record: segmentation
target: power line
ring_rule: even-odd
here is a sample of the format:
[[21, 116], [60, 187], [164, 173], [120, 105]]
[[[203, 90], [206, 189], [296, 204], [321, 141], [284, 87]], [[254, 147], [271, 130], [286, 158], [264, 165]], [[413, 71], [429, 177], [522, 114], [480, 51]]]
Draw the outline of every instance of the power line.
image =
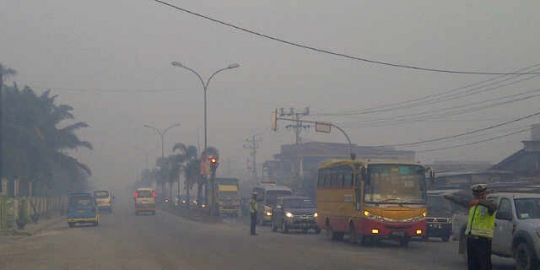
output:
[[532, 114], [522, 117], [509, 121], [501, 123], [484, 128], [478, 129], [471, 131], [455, 135], [443, 137], [427, 140], [408, 143], [395, 144], [391, 145], [382, 145], [378, 147], [386, 147], [409, 146], [414, 146], [428, 143], [441, 141], [455, 138], [484, 131], [489, 130], [509, 124], [521, 121], [530, 118], [540, 115], [540, 111], [536, 113]]
[[507, 134], [489, 138], [487, 139], [482, 140], [469, 143], [461, 144], [447, 147], [443, 147], [430, 149], [418, 151], [415, 152], [419, 153], [428, 152], [444, 150], [456, 148], [473, 145], [486, 142], [511, 136], [512, 135], [518, 134], [530, 131], [530, 128], [526, 128], [528, 129], [523, 129], [518, 131]]
[[[531, 76], [520, 80], [501, 85], [497, 84], [519, 77], [520, 76], [512, 76], [512, 77], [485, 85], [481, 85], [481, 84], [506, 77], [506, 75], [498, 77], [452, 89], [441, 93], [433, 94], [401, 102], [393, 103], [360, 110], [354, 110], [338, 113], [318, 113], [314, 115], [329, 116], [346, 116], [370, 114], [375, 113], [386, 112], [403, 109], [408, 109], [427, 105], [431, 105], [435, 103], [439, 103], [444, 101], [453, 100], [467, 96], [499, 89], [503, 87], [540, 77], [540, 75]], [[477, 86], [471, 89], [450, 95], [446, 96], [445, 95], [473, 87], [473, 86]], [[540, 66], [539, 64], [522, 69], [523, 70], [533, 67]], [[495, 87], [484, 89], [485, 87], [496, 85]]]
[[375, 64], [400, 68], [424, 71], [444, 73], [455, 74], [482, 75], [515, 75], [536, 74], [540, 74], [540, 72], [529, 73], [499, 72], [466, 71], [440, 69], [423, 67], [404, 64], [400, 64], [380, 61], [345, 54], [325, 49], [322, 49], [294, 42], [264, 34], [251, 30], [204, 15], [177, 6], [160, 0], [155, 0], [155, 2], [165, 5], [177, 10], [229, 27], [233, 28], [237, 30], [251, 34], [274, 41], [300, 48], [344, 58]]
[[[406, 115], [403, 115], [396, 119], [395, 117], [387, 118], [372, 119], [367, 121], [357, 123], [355, 126], [383, 126], [392, 125], [398, 123], [412, 123], [416, 122], [442, 118], [470, 113], [486, 109], [500, 106], [535, 98], [540, 97], [539, 94], [522, 97], [496, 103], [494, 103], [478, 107], [466, 108], [471, 106], [477, 105], [494, 101], [497, 101], [532, 93], [540, 92], [540, 89], [535, 89], [512, 95], [509, 95], [497, 98], [450, 107], [425, 111]], [[455, 110], [460, 108], [465, 108], [461, 110]], [[414, 117], [412, 118], [406, 118], [408, 117]]]

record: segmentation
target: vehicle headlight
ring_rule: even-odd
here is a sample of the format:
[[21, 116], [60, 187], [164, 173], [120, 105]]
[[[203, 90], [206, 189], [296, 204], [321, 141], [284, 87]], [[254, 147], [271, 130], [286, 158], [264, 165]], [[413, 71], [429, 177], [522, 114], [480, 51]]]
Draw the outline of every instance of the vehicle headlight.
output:
[[291, 212], [287, 212], [285, 213], [286, 217], [291, 218], [294, 216]]
[[316, 211], [313, 215], [313, 217], [317, 218], [318, 217], [318, 213]]
[[268, 216], [271, 216], [272, 214], [272, 212], [268, 211], [267, 211], [264, 213]]

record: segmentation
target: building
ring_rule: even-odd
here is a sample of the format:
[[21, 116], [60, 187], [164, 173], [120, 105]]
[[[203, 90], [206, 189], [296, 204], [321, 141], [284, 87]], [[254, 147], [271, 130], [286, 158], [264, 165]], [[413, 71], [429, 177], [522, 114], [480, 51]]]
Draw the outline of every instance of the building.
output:
[[524, 148], [511, 155], [492, 167], [493, 170], [499, 170], [512, 171], [515, 175], [525, 177], [540, 177], [540, 124], [536, 124], [531, 126], [531, 140], [521, 142], [524, 144]]
[[352, 146], [352, 152], [356, 154], [356, 159], [395, 159], [413, 161], [415, 160], [415, 151], [408, 151], [396, 150], [390, 147], [375, 147], [359, 146], [353, 143], [350, 148], [349, 144], [336, 143], [308, 142], [299, 144], [281, 145], [281, 153], [274, 155], [274, 160], [265, 161], [263, 165], [263, 169], [266, 175], [264, 177], [279, 183], [287, 185], [294, 189], [299, 194], [303, 189], [308, 196], [314, 193], [318, 167], [321, 161], [333, 158], [342, 158], [349, 159]]

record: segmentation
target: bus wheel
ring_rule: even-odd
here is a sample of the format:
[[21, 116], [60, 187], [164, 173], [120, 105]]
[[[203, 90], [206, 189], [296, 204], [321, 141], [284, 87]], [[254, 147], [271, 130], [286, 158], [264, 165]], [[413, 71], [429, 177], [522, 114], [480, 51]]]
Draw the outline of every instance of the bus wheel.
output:
[[351, 222], [349, 226], [350, 228], [350, 235], [349, 242], [352, 244], [357, 244], [358, 242], [358, 235], [355, 228], [354, 223]]

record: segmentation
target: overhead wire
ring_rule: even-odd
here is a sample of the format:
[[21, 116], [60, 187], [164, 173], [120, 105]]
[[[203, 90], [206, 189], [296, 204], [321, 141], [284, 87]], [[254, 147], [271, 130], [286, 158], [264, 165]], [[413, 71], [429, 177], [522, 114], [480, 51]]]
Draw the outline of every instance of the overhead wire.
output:
[[474, 145], [499, 139], [508, 137], [513, 135], [522, 133], [530, 131], [530, 127], [525, 129], [519, 130], [514, 132], [498, 136], [492, 137], [485, 139], [473, 142], [455, 145], [446, 147], [442, 147], [429, 149], [416, 151], [418, 153], [430, 152], [444, 150], [459, 148], [461, 147]]
[[[442, 96], [462, 90], [465, 90], [472, 87], [479, 86], [468, 90], [463, 92], [475, 91], [474, 90], [485, 88], [484, 87], [503, 82], [516, 78], [521, 75], [510, 76], [512, 77], [497, 82], [485, 85], [478, 86], [479, 85], [489, 82], [501, 79], [510, 75], [502, 75], [485, 80], [469, 84], [438, 93], [425, 96], [397, 102], [385, 104], [369, 108], [357, 110], [351, 110], [342, 112], [332, 113], [312, 113], [312, 115], [331, 116], [337, 116], [354, 115], [365, 114], [373, 112], [381, 112], [381, 109], [393, 109], [408, 108], [408, 104], [412, 103], [417, 104], [425, 104], [430, 100], [438, 100], [433, 98]], [[517, 70], [517, 72], [534, 68], [540, 66], [540, 63], [538, 64], [523, 68]], [[537, 68], [532, 70], [538, 70]]]
[[527, 72], [523, 73], [519, 72], [494, 72], [472, 71], [449, 70], [445, 69], [431, 68], [404, 64], [400, 64], [376, 60], [355, 56], [353, 56], [338, 52], [306, 45], [296, 42], [290, 41], [258, 32], [242, 27], [236, 25], [232, 23], [225, 22], [206, 15], [201, 14], [178, 6], [161, 0], [153, 0], [156, 2], [182, 12], [232, 28], [244, 32], [263, 38], [300, 48], [320, 53], [327, 54], [344, 58], [368, 63], [399, 68], [424, 71], [453, 74], [478, 75], [517, 75], [536, 74], [540, 74], [540, 72]]
[[437, 142], [455, 138], [461, 137], [466, 135], [473, 134], [493, 129], [503, 126], [521, 121], [540, 115], [540, 111], [532, 114], [518, 118], [508, 121], [483, 128], [470, 131], [454, 135], [448, 136], [432, 139], [419, 141], [415, 142], [405, 143], [386, 145], [381, 145], [378, 147], [387, 147], [408, 146], [406, 147], [420, 145], [428, 143]]
[[[486, 109], [491, 108], [540, 97], [540, 94], [526, 96], [509, 100], [477, 107], [470, 108], [466, 108], [472, 106], [490, 102], [497, 101], [533, 93], [540, 92], [540, 89], [535, 89], [520, 93], [492, 99], [449, 107], [438, 109], [429, 110], [422, 112], [405, 115], [401, 115], [398, 117], [392, 117], [372, 119], [361, 122], [343, 122], [344, 124], [351, 123], [356, 123], [352, 126], [385, 126], [400, 123], [411, 123], [429, 120], [445, 118], [445, 117], [461, 115]], [[461, 108], [465, 108], [466, 109], [458, 110]]]

